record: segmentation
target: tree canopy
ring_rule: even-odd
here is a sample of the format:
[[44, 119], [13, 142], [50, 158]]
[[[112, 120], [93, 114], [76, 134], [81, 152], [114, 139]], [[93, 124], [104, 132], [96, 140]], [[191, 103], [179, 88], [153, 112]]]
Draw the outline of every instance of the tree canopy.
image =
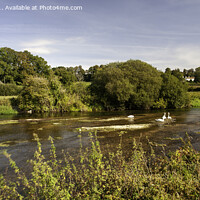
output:
[[22, 84], [23, 80], [28, 76], [32, 75], [33, 76], [47, 77], [48, 76], [50, 71], [50, 67], [47, 63], [43, 58], [38, 56], [34, 56], [29, 52], [28, 51], [20, 52], [14, 50], [10, 48], [4, 47], [5, 48], [0, 48], [0, 80], [4, 83], [9, 83]]
[[33, 110], [37, 112], [52, 111], [89, 110], [96, 107], [107, 110], [141, 109], [162, 108], [179, 108], [188, 106], [187, 87], [183, 77], [187, 75], [195, 75], [195, 81], [200, 83], [200, 67], [195, 70], [185, 70], [182, 72], [178, 69], [172, 70], [168, 67], [164, 73], [159, 71], [148, 63], [137, 60], [129, 60], [125, 62], [116, 62], [105, 65], [96, 65], [85, 71], [81, 65], [74, 67], [68, 67], [60, 66], [51, 69], [45, 60], [41, 57], [32, 55], [29, 51], [18, 52], [10, 48], [5, 47], [0, 49], [0, 80], [2, 83], [2, 88], [6, 88], [3, 84], [9, 84], [9, 88], [13, 85], [22, 85], [24, 88], [15, 91], [21, 91], [18, 98], [20, 109], [25, 111], [29, 110]]
[[101, 103], [106, 109], [133, 109], [137, 108], [147, 109], [153, 106], [154, 101], [159, 97], [159, 92], [161, 85], [162, 80], [159, 72], [154, 68], [150, 65], [144, 62], [137, 60], [130, 60], [126, 62], [111, 63], [105, 66], [98, 70], [93, 79], [91, 85], [91, 91], [96, 97], [97, 102]]

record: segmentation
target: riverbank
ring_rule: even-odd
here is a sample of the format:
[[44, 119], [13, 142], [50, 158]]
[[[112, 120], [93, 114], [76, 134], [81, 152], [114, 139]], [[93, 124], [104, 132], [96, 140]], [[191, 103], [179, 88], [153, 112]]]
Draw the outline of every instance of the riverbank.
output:
[[[52, 137], [49, 138], [51, 143], [50, 158], [46, 160], [42, 152], [42, 147], [38, 137], [35, 135], [38, 147], [35, 153], [35, 158], [29, 161], [33, 169], [28, 173], [33, 174], [27, 176], [18, 168], [7, 152], [5, 156], [10, 160], [10, 164], [15, 172], [16, 176], [17, 182], [8, 182], [1, 174], [0, 179], [1, 184], [0, 188], [1, 190], [0, 197], [3, 199], [16, 199], [20, 198], [35, 199], [199, 199], [200, 186], [199, 177], [200, 167], [199, 163], [200, 159], [200, 153], [196, 152], [193, 148], [188, 137], [185, 141], [180, 139], [183, 143], [183, 147], [168, 155], [156, 156], [154, 149], [160, 145], [149, 143], [150, 153], [146, 154], [142, 147], [142, 144], [133, 140], [133, 145], [129, 159], [126, 158], [122, 149], [122, 132], [120, 135], [120, 141], [116, 153], [109, 150], [107, 154], [103, 154], [96, 136], [90, 135], [90, 143], [91, 147], [83, 150], [82, 145], [79, 150], [78, 165], [73, 162], [74, 158], [69, 155], [64, 155], [63, 159], [57, 159], [56, 150]], [[161, 145], [162, 149], [164, 153], [164, 146]]]

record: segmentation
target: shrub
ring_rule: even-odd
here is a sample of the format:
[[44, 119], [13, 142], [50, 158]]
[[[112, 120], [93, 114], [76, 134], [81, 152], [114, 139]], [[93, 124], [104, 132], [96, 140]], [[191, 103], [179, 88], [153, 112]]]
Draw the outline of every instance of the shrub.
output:
[[193, 107], [200, 107], [200, 92], [188, 92], [190, 99], [190, 105]]
[[22, 86], [18, 86], [14, 84], [6, 84], [0, 83], [0, 96], [13, 96], [17, 95], [21, 92], [22, 88]]
[[[68, 154], [64, 154], [64, 158], [61, 160], [57, 159], [55, 146], [51, 137], [51, 142], [50, 159], [46, 159], [42, 153], [41, 144], [37, 136], [35, 136], [39, 148], [35, 151], [34, 159], [29, 161], [32, 166], [31, 176], [26, 177], [22, 171], [17, 166], [8, 153], [4, 153], [9, 160], [11, 166], [14, 170], [17, 176], [17, 182], [7, 181], [0, 175], [0, 198], [5, 199], [94, 199], [199, 199], [200, 184], [199, 180], [200, 166], [200, 153], [195, 151], [189, 142], [184, 141], [184, 146], [169, 156], [164, 156], [160, 157], [155, 155], [153, 146], [150, 142], [151, 154], [147, 156], [140, 143], [133, 142], [133, 149], [130, 157], [126, 160], [122, 150], [121, 141], [116, 152], [110, 152], [105, 156], [101, 151], [100, 144], [96, 137], [90, 135], [91, 143], [91, 147], [83, 150], [82, 144], [80, 148], [79, 162], [75, 164], [72, 157]], [[121, 140], [122, 142], [122, 133]]]

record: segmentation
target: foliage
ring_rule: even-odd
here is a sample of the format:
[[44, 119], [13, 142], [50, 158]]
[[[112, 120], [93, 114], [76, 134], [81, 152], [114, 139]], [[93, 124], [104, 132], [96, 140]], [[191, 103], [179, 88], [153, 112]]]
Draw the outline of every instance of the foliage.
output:
[[189, 102], [189, 100], [187, 92], [187, 86], [185, 82], [181, 81], [177, 78], [169, 73], [164, 73], [162, 74], [163, 82], [161, 89], [160, 97], [162, 97], [167, 104], [167, 108], [180, 108], [188, 106]]
[[199, 67], [195, 69], [195, 73], [194, 74], [195, 80], [194, 81], [198, 83], [200, 83], [200, 67]]
[[65, 90], [61, 83], [58, 79], [58, 77], [56, 77], [52, 74], [49, 75], [49, 81], [45, 78], [39, 77], [33, 77], [31, 76], [27, 78], [24, 82], [24, 87], [22, 91], [18, 97], [18, 105], [19, 109], [26, 112], [30, 110], [34, 112], [39, 112], [56, 111], [60, 112], [79, 111], [87, 111], [91, 110], [87, 105], [82, 102], [84, 100], [81, 98], [85, 98], [86, 94], [82, 94], [82, 97], [77, 94], [71, 94]]
[[15, 111], [12, 107], [13, 106], [0, 106], [0, 114], [17, 114], [18, 113], [16, 109]]
[[91, 83], [82, 81], [77, 82], [73, 83], [70, 87], [70, 93], [71, 95], [75, 95], [79, 97], [79, 98], [83, 103], [84, 104], [88, 106], [92, 104], [91, 99], [92, 98], [90, 94], [90, 88], [89, 88]]
[[171, 74], [180, 80], [183, 80], [183, 72], [180, 71], [180, 69], [174, 69], [176, 70], [172, 70]]
[[154, 103], [153, 108], [158, 109], [165, 109], [167, 106], [167, 102], [163, 100], [165, 99], [161, 98], [159, 100]]
[[96, 75], [95, 73], [91, 85], [91, 90], [93, 94], [96, 98], [96, 102], [103, 105], [103, 107], [109, 110], [118, 109], [133, 109], [137, 108], [148, 109], [152, 107], [154, 103], [158, 98], [162, 80], [158, 71], [150, 65], [141, 61], [137, 60], [130, 60], [126, 62], [111, 63], [98, 69]]
[[159, 99], [159, 94], [162, 82], [162, 77], [161, 79], [160, 73], [157, 69], [146, 63], [138, 60], [128, 60], [123, 66], [123, 70], [127, 78], [128, 76], [131, 83], [135, 88], [134, 93], [130, 98], [128, 108], [131, 109], [137, 108], [138, 109], [148, 109], [152, 108], [155, 101]]
[[[72, 111], [91, 110], [91, 108], [102, 110], [148, 109], [155, 108], [178, 108], [185, 107], [190, 104], [186, 93], [187, 87], [183, 80], [183, 75], [195, 74], [195, 81], [198, 82], [200, 69], [197, 67], [195, 72], [190, 69], [182, 72], [178, 69], [172, 70], [168, 67], [164, 75], [155, 68], [148, 64], [139, 60], [129, 60], [125, 62], [117, 62], [104, 65], [96, 65], [85, 71], [82, 66], [70, 67], [65, 67], [61, 66], [52, 69], [42, 57], [34, 56], [29, 51], [19, 52], [6, 47], [0, 49], [0, 81], [7, 84], [0, 84], [0, 95], [19, 95], [19, 108], [24, 111], [32, 110], [36, 112], [55, 111]], [[24, 89], [20, 94], [21, 87], [16, 86], [23, 84]], [[86, 85], [91, 82], [91, 86]]]
[[78, 81], [83, 81], [85, 76], [85, 72], [81, 65], [79, 66], [73, 68], [75, 69], [73, 69], [75, 73], [75, 75]]
[[5, 48], [0, 48], [0, 80], [4, 83], [9, 83], [22, 84], [23, 80], [28, 76], [30, 75], [35, 76], [46, 76], [46, 78], [49, 74], [50, 68], [51, 67], [47, 65], [47, 63], [42, 57], [34, 56], [29, 52], [28, 51], [20, 52], [14, 51], [14, 50], [10, 48], [4, 47]]
[[100, 68], [100, 66], [96, 65], [91, 67], [87, 70], [86, 71], [84, 80], [87, 82], [91, 82], [94, 77], [94, 76]]
[[53, 102], [53, 99], [50, 92], [49, 83], [47, 79], [46, 78], [29, 76], [29, 77], [26, 78], [23, 85], [24, 85], [23, 89], [18, 98], [19, 105], [18, 105], [20, 110], [27, 111], [31, 110], [35, 112], [43, 112], [51, 110]]
[[16, 114], [18, 113], [17, 108], [17, 106], [15, 100], [16, 102], [16, 97], [14, 96], [0, 96], [0, 114]]
[[200, 107], [200, 92], [188, 92], [190, 99], [190, 105], [193, 107]]
[[[194, 150], [189, 141], [184, 141], [184, 146], [167, 156], [156, 156], [154, 152], [154, 144], [150, 143], [151, 153], [147, 156], [140, 143], [133, 142], [133, 149], [129, 159], [125, 158], [122, 148], [122, 133], [120, 133], [121, 141], [116, 152], [109, 152], [107, 156], [101, 152], [100, 144], [96, 137], [90, 135], [91, 147], [84, 150], [81, 143], [79, 158], [79, 164], [73, 162], [74, 159], [68, 154], [64, 154], [64, 159], [57, 159], [56, 150], [52, 138], [50, 137], [51, 144], [50, 159], [46, 159], [42, 153], [41, 143], [36, 135], [35, 136], [38, 146], [33, 159], [28, 162], [32, 165], [31, 175], [26, 176], [16, 165], [9, 154], [5, 151], [4, 155], [9, 159], [11, 167], [14, 169], [16, 176], [16, 181], [12, 181], [6, 180], [1, 174], [0, 179], [0, 198], [5, 199], [95, 199], [199, 199], [200, 184], [199, 180], [200, 166], [200, 154]], [[163, 145], [160, 145], [163, 149]]]
[[55, 75], [59, 77], [59, 81], [65, 86], [66, 86], [66, 87], [71, 85], [72, 83], [77, 81], [77, 80], [74, 70], [72, 70], [69, 68], [62, 67], [60, 66], [61, 67], [52, 68], [52, 71], [53, 69]]
[[193, 68], [189, 69], [190, 70], [184, 69], [183, 71], [183, 75], [186, 77], [194, 77], [195, 72]]
[[19, 94], [22, 89], [22, 86], [18, 86], [15, 84], [6, 84], [0, 83], [0, 96], [14, 96]]

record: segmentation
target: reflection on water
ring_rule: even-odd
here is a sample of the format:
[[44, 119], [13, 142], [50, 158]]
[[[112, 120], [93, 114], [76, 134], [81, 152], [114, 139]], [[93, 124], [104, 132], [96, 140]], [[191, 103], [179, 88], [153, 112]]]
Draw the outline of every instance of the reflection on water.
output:
[[[157, 122], [154, 120], [162, 117], [164, 111], [134, 111], [112, 112], [78, 113], [53, 114], [49, 115], [34, 115], [4, 116], [0, 116], [0, 151], [7, 150], [17, 162], [19, 165], [23, 165], [26, 160], [31, 158], [36, 148], [36, 144], [33, 140], [33, 133], [37, 133], [41, 140], [44, 152], [48, 150], [50, 146], [48, 139], [51, 135], [55, 140], [55, 144], [59, 153], [63, 149], [70, 152], [74, 152], [79, 148], [78, 129], [84, 127], [88, 127], [82, 130], [83, 141], [84, 145], [88, 145], [88, 132], [94, 129], [94, 127], [98, 127], [97, 134], [103, 148], [104, 146], [109, 145], [115, 147], [119, 142], [119, 131], [124, 130], [127, 132], [123, 135], [123, 147], [127, 152], [131, 147], [133, 138], [139, 139], [145, 145], [147, 141], [145, 137], [148, 137], [150, 141], [167, 144], [167, 148], [175, 149], [180, 143], [166, 139], [170, 137], [174, 138], [183, 137], [187, 131], [193, 138], [194, 147], [198, 150], [200, 150], [199, 144], [200, 130], [199, 126], [200, 118], [200, 109], [196, 108], [195, 109], [181, 110], [171, 110], [170, 114], [173, 120], [163, 122]], [[8, 161], [0, 153], [0, 173], [8, 165]], [[134, 114], [134, 120], [127, 117], [131, 115]], [[109, 127], [113, 127], [110, 129], [106, 129]]]

